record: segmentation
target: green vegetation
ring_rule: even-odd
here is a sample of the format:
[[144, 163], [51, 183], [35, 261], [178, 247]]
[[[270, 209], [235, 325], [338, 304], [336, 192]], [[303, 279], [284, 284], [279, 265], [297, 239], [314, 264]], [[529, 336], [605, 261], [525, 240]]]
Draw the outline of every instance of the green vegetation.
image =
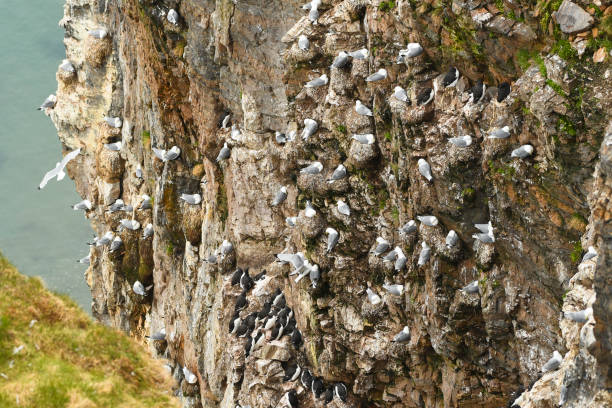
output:
[[577, 241], [574, 245], [572, 252], [570, 254], [570, 258], [572, 262], [572, 263], [576, 264], [580, 261], [583, 250], [582, 246], [580, 241]]
[[564, 91], [563, 90], [559, 84], [550, 79], [546, 79], [546, 84], [552, 88], [557, 94], [561, 96], [566, 97], [568, 96], [566, 92]]
[[[0, 372], [4, 374], [0, 381], [0, 405], [4, 408], [31, 407], [51, 408], [70, 407], [178, 407], [178, 402], [171, 397], [172, 380], [158, 362], [150, 358], [143, 348], [123, 333], [95, 323], [67, 297], [53, 294], [45, 289], [40, 280], [23, 276], [0, 254], [0, 356]], [[18, 353], [12, 352], [19, 346], [24, 346]]]
[[578, 56], [577, 51], [571, 46], [570, 42], [566, 39], [562, 38], [557, 41], [552, 48], [551, 52], [557, 55], [566, 61], [570, 61]]
[[565, 116], [560, 116], [558, 120], [558, 129], [561, 131], [565, 132], [571, 136], [575, 136], [576, 135], [576, 131], [573, 125], [569, 119]]
[[169, 256], [171, 256], [173, 252], [174, 248], [172, 243], [171, 242], [167, 244], [166, 249], [166, 254]]
[[392, 141], [392, 137], [390, 132], [386, 131], [384, 135], [386, 141], [390, 142]]
[[475, 194], [475, 190], [474, 189], [470, 187], [467, 187], [463, 189], [461, 193], [462, 197], [468, 200], [472, 200], [473, 199]]
[[382, 12], [386, 12], [390, 11], [395, 8], [396, 5], [394, 1], [392, 0], [386, 0], [388, 1], [383, 1], [379, 3], [378, 10]]
[[150, 132], [145, 130], [143, 130], [141, 135], [142, 143], [144, 148], [149, 149], [151, 145], [150, 134]]
[[391, 215], [395, 223], [398, 224], [399, 222], [399, 209], [396, 207], [394, 207], [391, 211]]
[[341, 133], [345, 135], [347, 134], [347, 128], [343, 125], [337, 125], [336, 130]]

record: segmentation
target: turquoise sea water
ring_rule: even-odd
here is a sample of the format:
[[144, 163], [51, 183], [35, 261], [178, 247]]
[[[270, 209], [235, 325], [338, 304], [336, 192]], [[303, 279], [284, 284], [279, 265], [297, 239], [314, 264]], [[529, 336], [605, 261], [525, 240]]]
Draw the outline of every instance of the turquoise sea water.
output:
[[61, 160], [61, 146], [54, 127], [49, 118], [36, 109], [48, 95], [56, 90], [55, 71], [65, 55], [63, 43], [63, 30], [57, 25], [63, 14], [63, 0], [0, 0], [0, 13], [3, 17], [0, 33], [3, 53], [0, 59], [0, 179], [0, 250], [26, 275], [41, 276], [49, 289], [69, 295], [89, 312], [91, 300], [83, 275], [86, 268], [75, 261], [89, 252], [86, 242], [92, 234], [87, 221], [81, 212], [75, 212], [68, 206], [81, 200], [74, 188], [74, 183], [67, 177], [59, 182], [52, 180], [42, 192], [36, 189], [43, 175]]

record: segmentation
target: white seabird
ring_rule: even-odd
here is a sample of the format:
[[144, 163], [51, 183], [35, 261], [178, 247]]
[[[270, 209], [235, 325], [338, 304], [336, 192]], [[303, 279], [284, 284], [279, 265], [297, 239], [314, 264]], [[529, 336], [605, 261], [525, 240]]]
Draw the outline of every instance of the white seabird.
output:
[[400, 86], [396, 86], [394, 89], [394, 93], [393, 96], [398, 100], [404, 102], [408, 102], [409, 98], [405, 89]]
[[590, 307], [583, 310], [572, 312], [564, 312], [564, 317], [575, 322], [581, 323], [585, 323], [592, 315], [593, 317], [593, 309]]
[[242, 135], [238, 125], [234, 124], [232, 124], [230, 135], [231, 139], [235, 141], [239, 141], [240, 140]]
[[422, 54], [424, 50], [423, 50], [422, 46], [418, 43], [408, 43], [406, 48], [400, 50], [398, 55], [397, 62], [399, 64], [405, 62], [405, 60], [416, 57]]
[[309, 40], [307, 36], [302, 34], [298, 38], [298, 47], [300, 50], [307, 51], [309, 48], [310, 44]]
[[400, 296], [402, 295], [404, 290], [404, 286], [399, 284], [383, 284], [383, 288], [389, 293], [396, 296]]
[[354, 59], [359, 60], [361, 60], [365, 59], [369, 56], [369, 52], [368, 49], [364, 48], [348, 53], [350, 54], [347, 54]]
[[172, 24], [174, 25], [178, 25], [179, 23], [179, 16], [178, 12], [174, 9], [170, 9], [168, 12], [167, 16], [167, 20]]
[[143, 238], [145, 239], [153, 235], [154, 231], [153, 226], [150, 222], [149, 224], [147, 224], [143, 230]]
[[562, 361], [563, 361], [563, 358], [559, 352], [555, 350], [552, 357], [544, 364], [541, 370], [544, 373], [551, 371], [557, 370], [560, 366]]
[[74, 66], [68, 59], [64, 59], [61, 64], [60, 63], [59, 69], [65, 72], [72, 73], [74, 73], [76, 70]]
[[152, 148], [152, 150], [154, 154], [157, 158], [163, 162], [171, 161], [179, 157], [181, 151], [179, 147], [174, 145], [171, 149], [167, 150], [156, 148]]
[[340, 198], [337, 202], [337, 208], [339, 213], [344, 215], [349, 216], [350, 214], [350, 207], [341, 199]]
[[404, 328], [396, 335], [394, 337], [392, 341], [395, 342], [401, 343], [408, 342], [410, 339], [410, 331], [408, 326], [404, 326]]
[[151, 209], [152, 207], [152, 203], [151, 198], [150, 196], [146, 194], [142, 194], [141, 198], [142, 200], [141, 205], [140, 203], [139, 209], [142, 210]]
[[182, 193], [180, 197], [183, 200], [187, 203], [193, 205], [197, 205], [201, 203], [201, 195], [197, 193], [193, 194], [188, 194]]
[[107, 37], [108, 31], [104, 28], [100, 28], [96, 29], [88, 31], [88, 33], [92, 38], [99, 39], [103, 39]]
[[349, 60], [349, 56], [346, 52], [342, 51], [339, 52], [339, 53], [334, 59], [332, 63], [331, 68], [335, 68], [338, 69], [342, 68], [348, 64]]
[[109, 252], [113, 252], [117, 250], [121, 247], [122, 243], [122, 240], [120, 236], [115, 236], [110, 245], [110, 247]]
[[143, 172], [141, 167], [139, 163], [136, 169], [135, 174], [137, 178], [142, 179], [143, 177]]
[[120, 222], [121, 227], [134, 231], [139, 229], [140, 228], [140, 224], [138, 221], [134, 220], [125, 219], [121, 219]]
[[584, 262], [593, 258], [597, 256], [598, 255], [597, 252], [593, 246], [589, 246], [588, 249], [588, 250], [584, 255], [581, 262]]
[[365, 80], [367, 82], [374, 82], [383, 80], [387, 78], [387, 70], [383, 68], [381, 68], [375, 73], [368, 76]]
[[382, 301], [379, 295], [374, 292], [369, 288], [366, 289], [368, 301], [373, 305], [377, 305], [378, 304]]
[[311, 218], [315, 216], [316, 212], [310, 201], [306, 201], [305, 212], [305, 216], [309, 218]]
[[107, 124], [111, 127], [116, 128], [121, 128], [122, 126], [122, 119], [118, 117], [113, 117], [105, 116], [104, 119]]
[[421, 244], [422, 248], [420, 253], [419, 256], [418, 262], [418, 266], [422, 266], [426, 264], [430, 257], [431, 249], [424, 240]]
[[104, 147], [109, 150], [112, 151], [120, 151], [122, 147], [122, 142], [120, 141], [117, 142], [104, 144]]
[[346, 177], [347, 173], [346, 169], [344, 165], [341, 164], [337, 166], [337, 167], [332, 174], [330, 178], [331, 179], [327, 179], [328, 183], [332, 183], [345, 177]]
[[188, 384], [194, 384], [197, 382], [197, 378], [195, 374], [190, 371], [185, 365], [182, 370], [183, 372], [184, 377]]
[[77, 263], [79, 263], [89, 265], [90, 263], [91, 258], [91, 254], [88, 254], [88, 255], [78, 260], [77, 259]]
[[385, 239], [384, 238], [380, 236], [376, 238], [376, 241], [377, 245], [372, 252], [375, 256], [379, 256], [381, 255], [390, 248], [390, 242]]
[[510, 135], [510, 130], [509, 126], [504, 126], [501, 128], [499, 128], [489, 132], [488, 138], [491, 139], [504, 139], [509, 137]]
[[399, 234], [404, 235], [409, 234], [417, 230], [417, 225], [415, 221], [414, 220], [410, 220], [399, 229]]
[[286, 224], [290, 227], [295, 227], [295, 226], [297, 222], [297, 217], [286, 217], [285, 220]]
[[50, 109], [54, 108], [57, 102], [57, 98], [54, 94], [50, 94], [43, 102], [39, 108], [36, 109], [39, 110]]
[[432, 178], [431, 168], [429, 164], [426, 160], [421, 158], [417, 161], [419, 173], [429, 181], [431, 181], [433, 177]]
[[315, 120], [307, 118], [308, 119], [304, 119], [304, 128], [301, 136], [303, 140], [306, 140], [316, 132], [318, 128], [318, 124]]
[[517, 158], [524, 159], [532, 154], [534, 150], [532, 145], [528, 144], [525, 144], [516, 149], [514, 149], [511, 153], [511, 157], [513, 158]]
[[276, 194], [271, 204], [273, 206], [277, 206], [281, 204], [286, 200], [287, 196], [287, 188], [283, 185], [278, 192]]
[[427, 215], [423, 216], [417, 216], [417, 219], [422, 223], [427, 226], [433, 227], [437, 226], [439, 222], [437, 218], [438, 217], [436, 217], [432, 215]]
[[396, 254], [396, 258], [394, 266], [395, 271], [401, 271], [404, 267], [407, 261], [407, 258], [400, 247], [396, 246], [394, 250], [395, 250]]
[[331, 252], [331, 250], [335, 247], [338, 242], [339, 238], [339, 235], [338, 231], [333, 228], [329, 227], [325, 230], [328, 235], [327, 244], [327, 252]]
[[445, 242], [447, 248], [449, 249], [453, 247], [457, 244], [458, 240], [459, 239], [457, 234], [454, 230], [450, 230], [446, 237]]
[[316, 161], [306, 167], [302, 168], [300, 171], [301, 174], [305, 174], [312, 175], [318, 174], [322, 171], [323, 167], [323, 166], [320, 162]]
[[472, 137], [468, 135], [464, 135], [466, 136], [453, 137], [448, 139], [448, 142], [458, 147], [467, 147], [471, 145], [472, 143]]
[[374, 144], [375, 140], [375, 138], [373, 134], [353, 134], [352, 139], [355, 140], [361, 144], [369, 145]]
[[328, 82], [328, 78], [326, 74], [324, 74], [306, 83], [305, 87], [308, 88], [314, 88], [323, 86], [327, 84]]
[[475, 224], [476, 228], [481, 231], [481, 233], [473, 234], [472, 237], [484, 243], [491, 243], [495, 242], [491, 221], [487, 224]]
[[230, 150], [226, 142], [225, 142], [216, 159], [217, 164], [218, 163], [229, 158], [230, 156]]
[[72, 209], [76, 211], [79, 210], [84, 210], [88, 211], [92, 209], [92, 204], [90, 200], [86, 199], [85, 199], [71, 206]]
[[54, 168], [46, 173], [38, 187], [39, 190], [44, 188], [48, 182], [53, 178], [57, 178], [58, 181], [64, 178], [65, 174], [63, 171], [67, 164], [79, 154], [81, 150], [80, 148], [72, 151], [65, 156], [63, 158]]
[[461, 291], [465, 292], [463, 293], [471, 294], [478, 293], [479, 291], [479, 284], [478, 280], [475, 280], [470, 283], [462, 288]]
[[355, 110], [359, 115], [366, 116], [373, 116], [372, 112], [369, 108], [362, 104], [361, 100], [356, 100], [355, 106]]

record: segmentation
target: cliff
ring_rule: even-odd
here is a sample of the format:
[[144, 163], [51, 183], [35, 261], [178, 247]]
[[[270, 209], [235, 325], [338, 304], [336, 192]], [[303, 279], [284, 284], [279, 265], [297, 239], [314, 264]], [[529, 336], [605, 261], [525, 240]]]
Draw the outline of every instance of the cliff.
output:
[[[165, 328], [165, 340], [149, 342], [151, 351], [172, 359], [181, 399], [185, 407], [286, 406], [286, 391], [296, 389], [300, 407], [324, 405], [298, 381], [283, 381], [285, 367], [299, 365], [331, 386], [342, 381], [349, 391], [345, 402], [335, 396], [331, 406], [460, 407], [528, 407], [610, 407], [611, 281], [612, 96], [610, 54], [612, 27], [610, 2], [511, 1], [323, 1], [316, 22], [294, 1], [66, 0], [64, 19], [66, 53], [76, 72], [58, 71], [57, 105], [49, 113], [67, 150], [82, 147], [82, 153], [67, 167], [79, 193], [95, 205], [86, 215], [98, 237], [111, 230], [123, 240], [119, 251], [110, 252], [107, 246], [93, 246], [86, 276], [93, 295], [93, 316], [140, 339]], [[228, 332], [241, 289], [229, 281], [238, 266], [254, 275], [266, 269], [266, 278], [246, 293], [247, 306], [239, 317], [260, 311], [280, 288], [304, 342], [294, 346], [287, 335], [273, 341], [270, 329], [262, 346], [245, 356], [245, 339]], [[308, 276], [296, 283], [292, 266], [275, 261], [280, 252], [299, 253], [322, 274], [315, 288]], [[380, 236], [404, 253], [407, 262], [398, 269], [372, 253]], [[340, 51], [351, 52], [367, 48], [367, 58], [351, 58], [345, 67], [329, 68]], [[418, 221], [416, 230], [400, 234], [400, 227], [422, 215], [436, 215], [438, 222], [430, 227]], [[477, 225], [491, 222], [495, 242], [487, 243], [473, 238]], [[560, 368], [542, 375], [541, 368], [556, 350], [564, 357]], [[575, 323], [561, 314], [593, 307], [587, 323]], [[420, 43], [424, 53], [397, 60], [407, 43]], [[179, 147], [178, 159], [160, 161], [153, 149], [167, 149]], [[468, 92], [480, 78], [488, 87], [479, 103]], [[529, 143], [534, 153], [523, 159], [510, 157], [513, 150]], [[327, 252], [328, 226], [340, 233], [337, 245]], [[118, 198], [133, 206], [133, 211], [107, 211]], [[461, 74], [453, 87], [443, 80], [451, 65]], [[433, 180], [427, 181], [419, 171], [419, 158], [430, 164]], [[346, 178], [326, 182], [340, 163], [348, 170]], [[119, 229], [121, 219], [138, 220], [140, 230]], [[470, 146], [454, 146], [448, 138], [471, 135]], [[419, 106], [418, 95], [432, 87], [433, 102]], [[283, 185], [287, 190], [287, 199], [277, 207], [270, 205]], [[303, 86], [324, 73], [329, 78], [323, 87]], [[355, 112], [357, 99], [373, 111], [371, 118]], [[323, 171], [306, 175], [300, 170], [317, 160]], [[382, 284], [403, 284], [401, 296], [386, 292]], [[510, 136], [501, 140], [487, 136], [506, 125]], [[309, 138], [301, 138], [309, 119], [319, 126]], [[373, 134], [374, 144], [360, 144], [353, 134]], [[407, 342], [392, 342], [405, 325], [411, 334]], [[192, 206], [179, 197], [198, 193], [202, 202]], [[373, 82], [364, 80], [383, 67], [387, 78]], [[593, 246], [599, 255], [582, 263], [584, 249]], [[151, 197], [152, 209], [138, 209], [143, 193]], [[279, 143], [275, 133], [296, 134], [293, 141]], [[430, 258], [419, 267], [423, 243], [430, 248]], [[87, 32], [101, 27], [108, 31], [104, 38], [95, 38]], [[408, 101], [393, 96], [396, 85], [405, 88]], [[367, 288], [383, 298], [377, 305], [367, 299]], [[455, 230], [459, 241], [447, 247], [448, 231]], [[510, 83], [510, 94], [503, 99], [498, 84]], [[339, 199], [350, 206], [350, 216], [339, 212]], [[148, 288], [143, 295], [133, 292], [136, 280]], [[217, 161], [225, 142], [230, 150], [229, 158]], [[141, 229], [151, 223], [154, 234], [145, 239]], [[110, 126], [105, 117], [122, 118], [121, 126]], [[309, 47], [298, 47], [300, 36], [308, 37]], [[119, 152], [103, 145], [121, 141]], [[477, 291], [460, 290], [476, 280]], [[196, 376], [185, 381], [183, 366]], [[220, 250], [225, 239], [233, 248]], [[285, 219], [297, 216], [292, 227]]]

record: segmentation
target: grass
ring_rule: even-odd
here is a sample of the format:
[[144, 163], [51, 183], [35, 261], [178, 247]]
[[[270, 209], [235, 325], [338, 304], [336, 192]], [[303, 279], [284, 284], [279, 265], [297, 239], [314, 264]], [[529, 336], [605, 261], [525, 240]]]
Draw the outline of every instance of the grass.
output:
[[[150, 358], [146, 350], [123, 333], [94, 322], [67, 297], [53, 294], [44, 288], [40, 280], [23, 276], [0, 253], [0, 374], [0, 406], [4, 408], [25, 407], [57, 408], [64, 407], [178, 407], [178, 403], [171, 395], [172, 381], [159, 362]], [[19, 346], [24, 346], [20, 352], [13, 354], [13, 350]]]
[[386, 12], [390, 11], [395, 8], [396, 3], [392, 0], [387, 0], [389, 1], [382, 1], [378, 6], [378, 10], [382, 12]]
[[580, 241], [577, 241], [574, 245], [572, 252], [570, 254], [571, 263], [576, 264], [581, 260], [583, 249]]
[[347, 133], [347, 128], [343, 125], [338, 125], [336, 128], [339, 133], [346, 135]]

